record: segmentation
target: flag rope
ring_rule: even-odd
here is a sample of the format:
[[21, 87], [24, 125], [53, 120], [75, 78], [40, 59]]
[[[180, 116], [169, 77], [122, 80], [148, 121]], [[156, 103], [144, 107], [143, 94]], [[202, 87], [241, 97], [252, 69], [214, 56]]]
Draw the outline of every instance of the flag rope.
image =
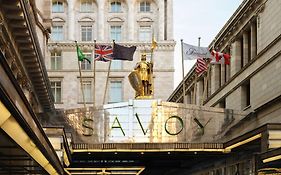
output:
[[[106, 97], [108, 84], [109, 79], [110, 71], [112, 60], [110, 60], [109, 63], [107, 74], [107, 76], [105, 88], [103, 100], [103, 104], [105, 104]], [[115, 40], [113, 40], [113, 44], [112, 48], [114, 49], [114, 46]]]
[[186, 100], [185, 99], [185, 88], [184, 73], [184, 60], [183, 45], [183, 39], [181, 39], [181, 46], [182, 60], [182, 74], [183, 88], [183, 103], [184, 105]]

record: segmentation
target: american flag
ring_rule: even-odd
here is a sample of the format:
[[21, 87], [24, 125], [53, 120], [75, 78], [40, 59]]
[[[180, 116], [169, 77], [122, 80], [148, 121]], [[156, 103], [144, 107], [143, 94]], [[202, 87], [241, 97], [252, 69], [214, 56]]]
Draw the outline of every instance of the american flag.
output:
[[106, 62], [112, 60], [113, 58], [113, 50], [112, 46], [108, 45], [97, 45], [96, 43], [95, 48], [95, 60], [98, 61], [102, 61]]
[[198, 76], [205, 72], [207, 69], [207, 64], [204, 58], [199, 58], [197, 59], [196, 68], [196, 72]]

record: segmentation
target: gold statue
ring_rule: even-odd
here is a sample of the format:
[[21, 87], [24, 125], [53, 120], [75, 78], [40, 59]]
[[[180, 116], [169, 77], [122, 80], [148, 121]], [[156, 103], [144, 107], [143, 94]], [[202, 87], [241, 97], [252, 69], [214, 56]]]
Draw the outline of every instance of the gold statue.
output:
[[152, 76], [153, 72], [153, 63], [149, 62], [146, 61], [146, 55], [144, 54], [142, 54], [141, 59], [141, 61], [137, 63], [134, 69], [135, 70], [131, 72], [129, 76], [129, 80], [133, 88], [135, 89], [136, 93], [135, 98], [139, 99], [144, 98], [152, 98], [153, 92]]

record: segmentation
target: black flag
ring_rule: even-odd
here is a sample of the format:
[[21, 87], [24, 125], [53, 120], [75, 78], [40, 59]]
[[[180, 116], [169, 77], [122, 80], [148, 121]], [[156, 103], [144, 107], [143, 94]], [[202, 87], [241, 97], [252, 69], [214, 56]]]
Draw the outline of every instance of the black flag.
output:
[[127, 47], [114, 43], [113, 52], [113, 60], [124, 60], [131, 61], [133, 60], [133, 56], [136, 49], [136, 46]]

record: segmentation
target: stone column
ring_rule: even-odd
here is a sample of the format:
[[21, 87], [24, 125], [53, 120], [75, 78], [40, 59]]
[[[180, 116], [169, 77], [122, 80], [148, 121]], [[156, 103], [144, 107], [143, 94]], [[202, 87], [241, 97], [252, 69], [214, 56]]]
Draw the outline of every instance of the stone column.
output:
[[172, 40], [173, 38], [173, 1], [171, 0], [167, 0], [167, 26], [166, 24], [167, 28], [167, 40]]
[[[109, 30], [107, 27], [108, 27], [107, 25], [106, 28], [105, 27], [105, 19], [104, 15], [105, 11], [104, 9], [105, 5], [105, 1], [103, 0], [98, 0], [98, 22], [97, 20], [98, 29], [97, 27], [98, 33], [97, 31], [98, 35], [98, 36], [97, 40], [102, 41], [104, 41], [108, 39], [104, 37], [106, 36], [105, 35], [109, 36], [108, 29]], [[109, 38], [111, 37], [107, 37]], [[106, 31], [108, 32], [105, 32]]]
[[221, 79], [219, 70], [219, 66], [221, 65], [218, 64], [216, 64], [212, 66], [211, 71], [211, 85], [212, 83], [211, 90], [212, 95], [220, 86], [220, 79]]
[[226, 75], [225, 77], [226, 69], [226, 65], [225, 64], [221, 64], [221, 79], [220, 83], [221, 81], [221, 86], [224, 85], [224, 84], [226, 80]]
[[255, 57], [257, 54], [257, 33], [256, 29], [257, 31], [256, 25], [256, 21], [254, 21], [251, 25], [251, 59], [255, 58]]
[[201, 105], [201, 101], [203, 94], [203, 80], [201, 80], [197, 82], [196, 95], [196, 105]]
[[127, 39], [130, 41], [134, 41], [135, 39], [134, 40], [135, 32], [135, 6], [136, 2], [135, 4], [134, 0], [128, 0], [127, 4], [128, 6], [128, 15], [127, 13], [128, 17], [128, 35], [129, 35]]
[[159, 7], [158, 8], [158, 31], [159, 35], [158, 33], [159, 37], [158, 35], [159, 38], [158, 39], [159, 41], [164, 40], [164, 25], [165, 27], [164, 22], [165, 22], [164, 19], [164, 0], [158, 0]]
[[237, 40], [233, 43], [232, 44], [232, 58], [230, 59], [231, 61], [231, 66], [230, 75], [231, 77], [238, 72], [241, 68], [241, 42], [239, 38], [238, 40]]
[[[68, 29], [67, 27], [68, 31], [68, 38], [66, 39], [71, 40], [75, 40], [75, 31], [74, 33], [75, 29], [75, 13], [74, 4], [74, 0], [68, 0]], [[79, 30], [78, 30], [79, 32], [81, 31]]]
[[186, 102], [187, 104], [191, 104], [192, 100], [191, 92], [189, 90], [186, 94]]
[[249, 44], [249, 40], [248, 33], [249, 32], [245, 31], [243, 33], [243, 65], [241, 66], [245, 66], [249, 61], [249, 49], [248, 51]]

